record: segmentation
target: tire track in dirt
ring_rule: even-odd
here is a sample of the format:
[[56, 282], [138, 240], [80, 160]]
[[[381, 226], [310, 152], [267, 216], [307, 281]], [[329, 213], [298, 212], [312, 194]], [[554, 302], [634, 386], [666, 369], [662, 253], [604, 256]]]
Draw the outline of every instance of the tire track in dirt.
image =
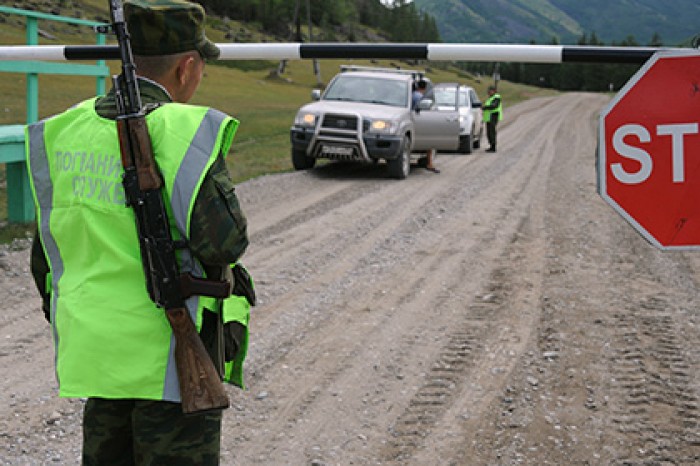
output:
[[[243, 260], [255, 277], [262, 304], [252, 311], [250, 352], [246, 368], [247, 391], [228, 389], [234, 406], [224, 414], [221, 465], [287, 464], [344, 465], [667, 464], [689, 465], [698, 463], [698, 400], [700, 396], [700, 315], [697, 310], [700, 260], [690, 253], [661, 253], [650, 246], [595, 194], [596, 114], [609, 99], [605, 95], [567, 94], [507, 107], [498, 154], [439, 155], [439, 176], [417, 168], [403, 181], [385, 179], [381, 168], [332, 164], [309, 171], [262, 177], [237, 187], [253, 240]], [[56, 399], [49, 335], [27, 270], [28, 250], [0, 256], [0, 267], [17, 273], [0, 278], [0, 299], [6, 303], [0, 322], [2, 341], [0, 399], [1, 465], [77, 464], [79, 456], [81, 402]]]
[[[692, 465], [700, 463], [700, 387], [697, 383], [697, 352], [689, 349], [700, 347], [700, 339], [688, 316], [688, 310], [697, 309], [695, 303], [699, 283], [694, 279], [685, 256], [694, 253], [680, 252], [662, 252], [637, 239], [629, 247], [614, 254], [611, 263], [612, 281], [629, 284], [626, 292], [618, 293], [617, 303], [610, 318], [611, 349], [606, 352], [606, 365], [611, 377], [607, 403], [611, 420], [609, 427], [618, 446], [610, 451], [610, 463], [617, 465], [636, 465], [653, 464]], [[616, 244], [626, 240], [618, 232], [614, 237]]]
[[606, 293], [612, 286], [607, 267], [612, 233], [619, 230], [631, 235], [620, 219], [609, 214], [595, 193], [595, 174], [594, 157], [597, 110], [605, 104], [605, 96], [584, 95], [572, 112], [578, 118], [570, 118], [562, 127], [555, 148], [556, 158], [548, 175], [546, 201], [546, 248], [539, 321], [535, 326], [537, 332], [525, 350], [505, 389], [490, 407], [491, 415], [483, 417], [477, 430], [475, 443], [462, 454], [479, 464], [610, 464], [605, 458], [604, 414], [598, 414], [605, 401], [607, 371], [600, 362], [600, 350], [608, 345], [603, 329], [607, 328], [606, 307], [614, 306], [615, 298]]
[[[543, 183], [553, 156], [553, 136], [542, 140], [540, 147], [529, 147], [526, 154], [538, 154], [538, 162], [527, 175], [522, 188], [513, 198], [521, 201], [519, 206], [513, 205], [507, 215], [520, 218], [520, 223], [499, 258], [488, 282], [488, 287], [479, 300], [471, 303], [454, 332], [447, 335], [449, 342], [436, 362], [426, 384], [417, 391], [408, 408], [397, 420], [392, 430], [394, 438], [381, 457], [393, 464], [425, 464], [440, 458], [440, 464], [463, 464], [469, 457], [459, 453], [465, 443], [470, 443], [470, 433], [475, 425], [469, 418], [479, 418], [497, 393], [501, 392], [518, 354], [522, 351], [537, 316], [536, 304], [539, 298], [540, 285], [530, 277], [541, 275], [543, 263], [543, 241], [537, 232], [543, 229]], [[571, 113], [567, 105], [560, 103], [563, 115]], [[547, 129], [554, 135], [558, 131], [555, 127]], [[523, 269], [528, 269], [527, 279], [522, 274]], [[452, 377], [443, 375], [446, 370]]]
[[[577, 156], [553, 165], [548, 206], [547, 272], [544, 279], [543, 310], [535, 347], [526, 352], [503, 397], [493, 408], [493, 420], [483, 423], [478, 450], [492, 452], [475, 457], [478, 464], [517, 464], [527, 459], [527, 464], [611, 464], [622, 465], [667, 464], [690, 465], [698, 462], [697, 425], [698, 391], [697, 376], [691, 368], [697, 368], [697, 333], [693, 308], [697, 286], [683, 253], [663, 253], [651, 247], [594, 194], [595, 174], [592, 157]], [[568, 148], [575, 148], [571, 154], [592, 154], [594, 145], [586, 138], [595, 134], [596, 120], [589, 117], [578, 133], [565, 129], [561, 132], [574, 139], [559, 138], [557, 154], [565, 154]], [[577, 215], [567, 215], [566, 207], [576, 205]], [[558, 186], [567, 183], [567, 190]]]
[[696, 464], [700, 459], [700, 432], [698, 428], [699, 406], [697, 387], [692, 385], [691, 365], [683, 353], [682, 346], [676, 337], [679, 333], [673, 318], [668, 312], [674, 308], [668, 296], [656, 294], [642, 298], [635, 306], [612, 316], [617, 329], [615, 351], [610, 361], [612, 372], [616, 376], [611, 389], [618, 401], [613, 407], [613, 422], [630, 448], [615, 459], [615, 464]]
[[[454, 323], [442, 339], [447, 341], [439, 352], [422, 386], [416, 391], [405, 409], [390, 427], [391, 440], [381, 454], [382, 464], [423, 464], [437, 453], [445, 464], [449, 463], [449, 449], [446, 453], [437, 441], [443, 442], [457, 436], [462, 443], [464, 426], [471, 416], [478, 416], [479, 404], [490, 397], [493, 390], [498, 391], [508, 369], [503, 357], [512, 358], [522, 340], [516, 331], [510, 327], [514, 322], [505, 322], [503, 314], [522, 307], [522, 302], [514, 298], [523, 298], [522, 291], [515, 290], [517, 278], [512, 275], [513, 270], [506, 263], [513, 264], [512, 258], [515, 249], [520, 247], [517, 233], [513, 239], [513, 249], [506, 252], [497, 262], [503, 264], [493, 271], [487, 288], [477, 302], [470, 303], [460, 323]], [[533, 316], [523, 312], [524, 328], [528, 328], [526, 321]], [[464, 397], [466, 391], [474, 391], [472, 396]], [[498, 327], [506, 323], [505, 331]], [[466, 398], [470, 401], [466, 403], [460, 402]]]
[[[422, 264], [421, 268], [427, 272], [416, 275], [413, 282], [405, 281], [408, 285], [404, 287], [402, 283], [397, 283], [392, 286], [392, 280], [388, 275], [386, 278], [387, 282], [392, 288], [392, 294], [394, 298], [390, 299], [390, 309], [407, 305], [417, 300], [420, 302], [425, 302], [426, 296], [416, 296], [418, 290], [432, 290], [431, 283], [423, 283], [422, 288], [420, 283], [425, 281], [424, 275], [434, 275], [439, 276], [445, 269], [454, 275], [455, 267], [462, 267], [461, 273], [470, 266], [464, 263], [464, 257], [460, 256], [455, 260], [455, 250], [448, 250], [439, 254], [437, 258], [429, 258], [429, 262]], [[289, 417], [289, 410], [284, 413], [276, 413], [276, 416], [282, 414], [281, 418], [285, 420], [285, 424], [294, 424], [299, 422], [300, 416], [307, 415], [306, 411], [315, 404], [322, 405], [324, 401], [319, 401], [319, 397], [324, 393], [334, 391], [330, 388], [335, 384], [345, 386], [327, 374], [335, 374], [336, 372], [329, 368], [325, 375], [318, 376], [314, 381], [308, 384], [311, 395], [297, 394], [295, 398], [287, 403], [295, 408], [290, 411], [294, 413], [292, 418]], [[492, 186], [495, 182], [494, 176], [502, 176], [503, 171], [514, 170], [518, 172], [518, 177], [521, 181], [515, 184], [508, 190], [515, 199], [523, 196], [522, 191], [529, 185], [533, 185], [530, 174], [538, 165], [536, 157], [512, 157], [514, 158], [498, 160], [492, 164], [499, 164], [498, 169], [484, 184], [481, 188], [486, 188], [491, 186], [491, 190], [501, 190]], [[503, 249], [503, 244], [510, 241], [511, 237], [504, 235], [492, 235], [491, 229], [510, 231], [517, 227], [518, 219], [522, 214], [515, 215], [516, 218], [510, 218], [517, 203], [514, 199], [498, 205], [508, 205], [501, 210], [487, 214], [492, 217], [494, 213], [501, 216], [502, 220], [486, 219], [485, 223], [491, 227], [485, 230], [484, 237], [478, 241], [468, 244], [479, 244], [481, 248], [484, 248], [484, 244], [489, 245], [497, 251]], [[469, 183], [472, 178], [467, 178], [466, 183], [460, 181], [458, 186], [450, 186], [449, 190], [452, 194], [443, 201], [441, 196], [430, 195], [431, 205], [438, 204], [434, 208], [439, 212], [450, 214], [457, 212], [455, 223], [460, 220], [463, 212], [467, 211], [471, 205], [469, 197], [475, 197], [474, 193], [465, 197], [464, 194], [470, 192]], [[322, 334], [328, 334], [338, 337], [337, 328], [345, 328], [354, 326], [345, 320], [340, 320], [340, 324], [336, 321], [329, 324], [324, 323], [320, 324], [316, 331]], [[362, 341], [353, 348], [342, 349], [343, 345], [338, 349], [338, 342], [334, 341], [336, 349], [331, 359], [331, 364], [338, 364], [345, 365], [348, 360], [336, 357], [338, 353], [356, 355], [360, 351], [357, 346], [362, 346]], [[396, 334], [403, 335], [410, 335], [414, 334], [409, 328], [407, 332], [405, 329], [400, 332], [392, 332], [391, 341], [405, 341], [401, 344], [409, 347], [405, 350], [398, 348], [396, 352], [400, 354], [409, 354], [410, 346], [414, 343], [414, 339], [410, 337], [402, 337], [396, 338]], [[414, 231], [417, 223], [412, 220], [408, 220], [404, 222], [404, 226], [390, 236], [410, 236], [415, 237], [425, 233], [419, 231]], [[391, 241], [387, 240], [386, 242], [380, 243], [369, 257], [386, 256], [386, 248], [393, 248]], [[383, 302], [388, 299], [385, 295], [383, 298], [381, 290], [377, 290], [377, 292], [369, 295], [373, 298], [364, 302], [373, 302], [372, 307], [382, 307]], [[274, 455], [274, 452], [280, 449], [274, 442], [268, 442], [267, 452], [259, 454], [251, 454], [252, 457], [263, 457], [272, 462], [270, 455]], [[395, 318], [391, 315], [387, 315], [381, 319], [387, 322], [392, 322], [391, 325], [382, 324], [378, 325], [372, 325], [372, 327], [382, 329], [391, 328], [395, 329], [401, 327], [401, 325], [396, 325]], [[321, 354], [327, 354], [325, 345], [321, 345], [310, 336], [313, 348]], [[319, 369], [320, 358], [312, 358], [308, 367], [312, 366], [315, 373], [320, 371], [323, 375], [323, 369]], [[405, 261], [405, 254], [403, 250], [397, 250], [389, 252], [392, 258], [404, 257]], [[376, 281], [382, 283], [382, 271], [378, 269], [373, 271]], [[476, 190], [482, 196], [488, 197], [494, 194], [487, 189]], [[516, 222], [511, 226], [503, 226], [503, 229], [497, 226], [505, 220], [509, 223]], [[515, 168], [518, 162], [525, 163], [528, 168], [523, 171], [521, 167]], [[451, 288], [436, 284], [435, 289], [444, 291]], [[483, 172], [476, 175], [471, 174], [475, 179], [484, 180]], [[416, 331], [425, 334], [429, 334], [429, 326]], [[391, 266], [384, 269], [389, 271], [397, 265], [394, 261], [391, 261]], [[428, 218], [431, 222], [437, 220], [436, 224], [443, 223], [437, 218]], [[438, 292], [438, 296], [427, 298], [438, 299], [438, 303], [436, 307], [442, 304], [439, 300], [440, 297]], [[304, 374], [305, 378], [314, 378], [313, 374]], [[304, 353], [304, 350], [297, 347], [294, 351]], [[456, 225], [451, 225], [446, 231], [452, 231]], [[440, 267], [451, 262], [455, 264], [448, 267]], [[371, 341], [373, 338], [365, 336], [364, 341]], [[434, 227], [438, 230], [445, 225], [438, 225]], [[345, 372], [352, 372], [351, 368], [346, 367]], [[463, 301], [461, 297], [457, 304], [462, 304]], [[283, 461], [290, 461], [289, 457], [285, 457]], [[403, 213], [410, 218], [410, 212]], [[424, 224], [421, 229], [429, 229]], [[464, 225], [459, 233], [464, 233]], [[390, 373], [386, 375], [390, 378], [394, 375]], [[363, 394], [361, 392], [357, 398], [362, 398]], [[392, 362], [391, 366], [396, 367], [398, 365]], [[403, 309], [402, 313], [406, 313], [408, 309]], [[401, 390], [400, 389], [392, 388], [391, 391]], [[490, 256], [483, 259], [490, 261]], [[470, 214], [467, 216], [473, 219], [473, 215]], [[408, 230], [404, 232], [400, 231], [404, 228]], [[464, 248], [469, 252], [472, 248]], [[291, 435], [288, 430], [286, 436]], [[382, 333], [386, 333], [386, 330], [381, 330]], [[459, 284], [455, 287], [459, 290]], [[458, 348], [460, 342], [456, 342]], [[400, 400], [394, 400], [395, 404]], [[323, 422], [322, 427], [318, 430], [323, 430]], [[392, 314], [397, 313], [394, 310]], [[515, 190], [515, 194], [511, 193]], [[302, 402], [297, 400], [305, 400]]]

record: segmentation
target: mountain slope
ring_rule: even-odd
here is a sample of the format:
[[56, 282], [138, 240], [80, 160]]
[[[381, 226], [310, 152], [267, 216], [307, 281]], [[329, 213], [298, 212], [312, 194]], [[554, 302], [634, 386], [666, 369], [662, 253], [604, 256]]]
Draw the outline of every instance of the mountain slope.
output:
[[533, 40], [539, 43], [549, 43], [554, 37], [561, 43], [574, 43], [584, 33], [594, 33], [605, 43], [619, 42], [632, 35], [640, 44], [648, 43], [654, 33], [658, 33], [665, 44], [675, 45], [700, 32], [700, 3], [696, 0], [670, 0], [663, 2], [656, 0], [587, 0], [583, 3], [579, 0], [414, 0], [417, 7], [434, 15], [444, 42], [477, 42], [526, 43]]

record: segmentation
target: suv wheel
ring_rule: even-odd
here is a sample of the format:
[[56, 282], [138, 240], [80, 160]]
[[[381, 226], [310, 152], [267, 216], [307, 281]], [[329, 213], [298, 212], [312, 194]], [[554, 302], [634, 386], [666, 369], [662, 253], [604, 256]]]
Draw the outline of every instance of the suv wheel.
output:
[[459, 153], [466, 154], [470, 154], [472, 151], [472, 134], [467, 134], [469, 135], [460, 136], [459, 141], [459, 150], [458, 148]]
[[403, 139], [398, 157], [395, 159], [387, 161], [388, 167], [388, 172], [390, 177], [398, 179], [405, 179], [408, 175], [410, 171], [410, 163], [411, 141], [409, 136], [405, 135]]
[[297, 170], [304, 170], [313, 168], [317, 159], [310, 157], [309, 158], [304, 150], [292, 149], [292, 159], [293, 167]]

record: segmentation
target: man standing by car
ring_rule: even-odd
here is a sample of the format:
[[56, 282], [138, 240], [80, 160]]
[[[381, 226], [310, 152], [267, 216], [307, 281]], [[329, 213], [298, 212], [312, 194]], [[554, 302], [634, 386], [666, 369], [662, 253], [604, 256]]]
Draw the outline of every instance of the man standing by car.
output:
[[497, 132], [497, 125], [500, 120], [502, 120], [502, 99], [495, 86], [492, 85], [488, 87], [488, 98], [484, 104], [483, 108], [483, 119], [486, 123], [487, 133], [487, 139], [489, 143], [489, 148], [485, 151], [492, 153], [496, 152]]
[[[412, 96], [412, 109], [417, 112], [418, 105], [424, 97], [427, 90], [427, 82], [423, 78], [414, 83], [414, 90]], [[440, 173], [440, 170], [435, 167], [433, 163], [434, 156], [436, 152], [435, 148], [427, 151], [426, 164], [425, 168], [430, 171], [436, 173]]]

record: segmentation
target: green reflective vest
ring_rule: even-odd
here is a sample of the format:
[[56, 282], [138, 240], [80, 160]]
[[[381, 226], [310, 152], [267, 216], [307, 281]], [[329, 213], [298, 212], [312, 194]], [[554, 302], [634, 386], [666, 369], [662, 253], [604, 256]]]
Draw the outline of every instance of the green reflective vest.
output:
[[[123, 174], [115, 121], [100, 117], [94, 110], [94, 99], [90, 99], [59, 115], [27, 127], [27, 160], [41, 240], [50, 268], [51, 319], [56, 355], [56, 370], [60, 397], [128, 398], [181, 401], [174, 356], [174, 337], [164, 313], [148, 298], [133, 210], [126, 206], [121, 179]], [[157, 163], [162, 173], [173, 239], [188, 238], [193, 205], [205, 174], [220, 153], [227, 154], [238, 125], [237, 121], [218, 111], [204, 107], [168, 103], [152, 111], [146, 118]], [[217, 308], [211, 298], [193, 296], [185, 302], [193, 320], [200, 328], [203, 307]], [[204, 277], [201, 265], [186, 249], [177, 253], [181, 271]]]
[[[501, 121], [503, 117], [502, 104], [502, 100], [500, 94], [495, 93], [488, 98], [484, 104], [483, 119], [486, 122], [491, 121], [491, 114], [498, 114], [497, 121]], [[499, 105], [494, 109], [487, 109], [487, 107], [492, 106], [495, 99], [499, 99]]]

